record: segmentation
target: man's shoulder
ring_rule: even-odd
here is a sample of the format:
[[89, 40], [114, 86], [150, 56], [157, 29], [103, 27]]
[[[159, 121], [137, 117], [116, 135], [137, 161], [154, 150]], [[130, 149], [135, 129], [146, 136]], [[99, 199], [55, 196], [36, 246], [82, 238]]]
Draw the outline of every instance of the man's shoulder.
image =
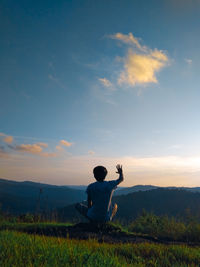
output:
[[90, 183], [88, 186], [88, 187], [92, 187], [96, 185], [98, 183], [96, 182], [92, 182], [94, 183]]
[[116, 180], [112, 180], [108, 181], [109, 185], [112, 189], [116, 189], [116, 188], [118, 184], [118, 179]]
[[90, 189], [95, 187], [97, 182], [92, 182], [94, 183], [90, 183], [87, 187], [86, 191], [87, 193], [89, 189], [90, 191]]

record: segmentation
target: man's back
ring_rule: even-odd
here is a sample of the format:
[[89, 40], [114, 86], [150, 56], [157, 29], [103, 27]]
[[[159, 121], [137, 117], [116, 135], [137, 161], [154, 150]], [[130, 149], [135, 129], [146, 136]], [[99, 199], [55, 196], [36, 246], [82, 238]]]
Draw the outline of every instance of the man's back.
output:
[[89, 209], [87, 214], [89, 218], [93, 220], [100, 221], [108, 221], [110, 220], [111, 212], [111, 201], [113, 192], [116, 188], [118, 184], [118, 183], [117, 179], [112, 181], [107, 181], [95, 182], [89, 185], [86, 191], [92, 202], [92, 207], [90, 208]]
[[123, 175], [122, 165], [117, 164], [119, 165], [116, 166], [117, 170], [116, 174], [117, 173], [119, 174], [119, 178], [116, 180], [108, 181], [104, 181], [107, 174], [107, 169], [103, 166], [96, 166], [93, 170], [94, 178], [98, 181], [93, 183], [88, 186], [86, 192], [88, 195], [87, 201], [87, 205], [86, 205], [82, 203], [77, 203], [75, 207], [82, 215], [91, 221], [100, 222], [104, 222], [111, 221], [112, 219], [115, 215], [117, 211], [117, 204], [115, 203], [112, 208], [111, 202], [112, 196], [114, 189], [116, 189], [117, 185], [121, 183], [124, 180]]

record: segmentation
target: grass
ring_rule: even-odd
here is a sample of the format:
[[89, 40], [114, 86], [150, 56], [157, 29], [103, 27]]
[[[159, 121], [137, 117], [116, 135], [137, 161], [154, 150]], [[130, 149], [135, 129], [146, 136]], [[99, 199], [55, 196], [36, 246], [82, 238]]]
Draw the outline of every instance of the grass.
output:
[[193, 248], [185, 246], [175, 245], [165, 246], [167, 245], [145, 243], [137, 244], [109, 244], [103, 243], [101, 244], [94, 240], [82, 241], [72, 240], [61, 238], [32, 235], [6, 230], [0, 232], [0, 266], [4, 267], [25, 266], [51, 266], [55, 267], [70, 266], [130, 266], [178, 266], [200, 266], [200, 248]]
[[[179, 267], [184, 266], [200, 266], [200, 246], [193, 247], [185, 245], [167, 245], [155, 243], [117, 244], [99, 243], [95, 240], [80, 241], [61, 237], [66, 235], [66, 226], [72, 225], [70, 223], [42, 222], [22, 223], [24, 222], [8, 221], [2, 220], [0, 223], [0, 267], [37, 266], [59, 267], [66, 266], [108, 266], [175, 266]], [[198, 221], [192, 220], [187, 222], [179, 221], [174, 218], [170, 218], [166, 216], [160, 217], [153, 214], [144, 213], [131, 223], [125, 227], [111, 223], [111, 225], [120, 227], [120, 230], [127, 233], [133, 232], [142, 237], [147, 236], [157, 237], [163, 240], [183, 241], [187, 243], [200, 241], [200, 225]], [[41, 235], [35, 235], [36, 232]]]
[[128, 226], [128, 230], [131, 232], [150, 235], [150, 236], [157, 237], [158, 239], [167, 241], [167, 240], [187, 242], [187, 243], [194, 242], [200, 242], [200, 224], [198, 220], [193, 220], [192, 216], [188, 222], [181, 221], [175, 218], [166, 216], [157, 216], [154, 214], [148, 213], [146, 213], [138, 217]]
[[73, 224], [69, 223], [62, 223], [48, 222], [30, 223], [15, 223], [4, 221], [5, 222], [0, 222], [0, 230], [12, 230], [21, 231], [25, 231], [29, 229], [49, 229], [49, 228], [57, 230], [60, 228], [65, 227]]

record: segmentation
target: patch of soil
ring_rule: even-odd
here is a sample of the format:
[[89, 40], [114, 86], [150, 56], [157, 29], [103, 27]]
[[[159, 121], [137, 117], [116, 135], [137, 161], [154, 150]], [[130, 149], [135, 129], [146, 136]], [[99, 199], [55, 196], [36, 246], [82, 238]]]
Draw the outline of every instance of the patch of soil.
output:
[[104, 242], [113, 244], [118, 243], [145, 243], [143, 242], [157, 243], [169, 245], [172, 244], [183, 245], [196, 246], [200, 246], [200, 243], [192, 242], [177, 241], [166, 239], [160, 239], [153, 237], [149, 236], [145, 236], [125, 232], [121, 230], [121, 228], [110, 224], [84, 223], [79, 223], [72, 226], [57, 226], [39, 227], [28, 227], [25, 229], [20, 230], [30, 234], [35, 234], [42, 235], [60, 237], [64, 237], [72, 239], [84, 240], [93, 239], [97, 240], [99, 242]]
[[99, 242], [114, 243], [130, 243], [153, 242], [160, 242], [156, 238], [150, 237], [143, 237], [135, 235], [136, 234], [127, 233], [121, 230], [120, 227], [114, 226], [110, 224], [83, 223], [79, 223], [72, 226], [55, 226], [45, 228], [31, 227], [21, 230], [30, 234], [37, 234], [41, 235], [61, 237], [65, 237], [82, 240], [95, 239]]
[[73, 226], [68, 227], [68, 235], [70, 238], [83, 239], [85, 240], [90, 238], [98, 240], [98, 242], [115, 243], [131, 243], [152, 242], [156, 242], [158, 241], [154, 238], [150, 237], [144, 238], [140, 236], [137, 236], [133, 234], [127, 233], [121, 230], [119, 227], [108, 224], [104, 224], [84, 223], [80, 223]]

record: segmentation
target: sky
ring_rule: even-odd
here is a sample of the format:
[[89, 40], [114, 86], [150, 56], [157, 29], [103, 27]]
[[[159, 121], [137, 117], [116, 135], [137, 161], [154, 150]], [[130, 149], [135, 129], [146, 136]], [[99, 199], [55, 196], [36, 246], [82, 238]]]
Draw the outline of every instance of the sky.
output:
[[15, 1], [8, 0], [0, 2], [0, 31], [1, 35], [0, 48], [0, 178], [21, 181], [27, 180], [58, 185], [86, 185], [94, 181], [92, 171], [95, 166], [102, 165], [108, 169], [108, 180], [117, 178], [115, 166], [119, 163], [123, 165], [125, 180], [122, 186], [131, 186], [139, 184], [166, 186], [200, 186], [200, 109], [199, 105], [200, 93], [199, 87], [200, 81], [200, 31], [200, 0], [116, 0], [36, 1]]

